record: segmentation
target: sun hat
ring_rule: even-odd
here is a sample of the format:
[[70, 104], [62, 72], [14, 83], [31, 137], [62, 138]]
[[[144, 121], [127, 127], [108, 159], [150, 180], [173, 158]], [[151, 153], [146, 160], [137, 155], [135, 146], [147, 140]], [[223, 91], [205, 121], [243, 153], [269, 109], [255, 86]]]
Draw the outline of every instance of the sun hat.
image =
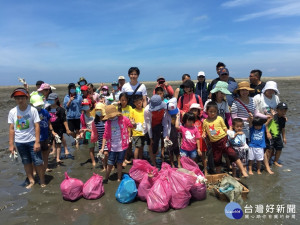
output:
[[238, 84], [238, 88], [234, 90], [235, 95], [239, 90], [247, 90], [252, 93], [256, 90], [252, 89], [254, 88], [250, 88], [250, 83], [247, 81], [243, 81], [239, 83]]
[[48, 100], [54, 100], [58, 98], [58, 95], [55, 93], [51, 93], [50, 95], [49, 93]]
[[24, 96], [29, 97], [29, 95], [28, 91], [24, 88], [19, 87], [21, 88], [16, 88], [11, 95], [11, 98], [18, 96]]
[[106, 86], [102, 86], [101, 90], [102, 89], [106, 89], [106, 90], [110, 89]]
[[87, 83], [87, 82], [85, 78], [84, 77], [80, 77], [78, 82], [77, 82], [79, 86], [81, 81], [85, 81], [86, 85]]
[[170, 115], [174, 115], [178, 114], [179, 110], [177, 106], [177, 99], [174, 97], [170, 99], [167, 103], [167, 109]]
[[82, 105], [91, 105], [91, 100], [87, 98], [84, 98], [81, 104]]
[[267, 81], [264, 88], [262, 89], [262, 93], [265, 93], [265, 91], [270, 89], [273, 90], [278, 94], [280, 94], [280, 92], [279, 92], [277, 87], [277, 83], [273, 81]]
[[215, 88], [211, 90], [211, 93], [215, 93], [219, 91], [225, 94], [226, 94], [230, 95], [231, 93], [228, 89], [228, 83], [223, 81], [218, 81], [216, 84]]
[[101, 110], [102, 114], [102, 116], [105, 116], [106, 115], [105, 110], [105, 104], [99, 102], [95, 104], [95, 110]]
[[88, 86], [86, 85], [82, 85], [80, 89], [82, 90], [80, 91], [87, 91], [88, 90]]
[[150, 112], [154, 111], [158, 111], [162, 109], [166, 109], [166, 103], [162, 101], [161, 96], [157, 95], [153, 95], [150, 100], [149, 105], [149, 110]]
[[40, 87], [37, 91], [41, 91], [47, 89], [51, 89], [50, 85], [47, 83], [42, 83]]
[[124, 76], [120, 76], [119, 75], [118, 80], [125, 80], [125, 77]]
[[162, 80], [166, 81], [164, 80], [166, 79], [162, 76], [158, 76], [157, 81]]
[[205, 76], [205, 72], [203, 71], [199, 71], [197, 77], [202, 76], [206, 77]]
[[33, 95], [32, 97], [31, 95], [30, 102], [34, 107], [45, 105], [44, 104], [44, 102], [42, 96], [38, 95]]
[[221, 76], [226, 74], [229, 75], [229, 73], [228, 69], [224, 67], [225, 68], [221, 68], [219, 72], [220, 77]]
[[117, 116], [121, 116], [122, 114], [122, 113], [118, 111], [117, 107], [113, 105], [109, 105], [105, 106], [105, 114], [106, 114], [103, 119], [103, 120], [107, 120], [111, 118], [113, 118]]
[[288, 109], [288, 107], [286, 103], [280, 102], [277, 106], [276, 108], [279, 109]]
[[194, 109], [193, 108], [201, 110], [202, 109], [200, 104], [194, 103], [190, 106], [190, 109]]

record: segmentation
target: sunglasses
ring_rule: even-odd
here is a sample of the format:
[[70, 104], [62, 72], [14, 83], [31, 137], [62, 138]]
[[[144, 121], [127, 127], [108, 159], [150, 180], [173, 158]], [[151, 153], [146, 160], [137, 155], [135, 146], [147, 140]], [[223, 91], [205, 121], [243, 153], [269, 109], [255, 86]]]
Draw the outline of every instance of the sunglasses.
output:
[[198, 78], [204, 78], [204, 76], [198, 76]]

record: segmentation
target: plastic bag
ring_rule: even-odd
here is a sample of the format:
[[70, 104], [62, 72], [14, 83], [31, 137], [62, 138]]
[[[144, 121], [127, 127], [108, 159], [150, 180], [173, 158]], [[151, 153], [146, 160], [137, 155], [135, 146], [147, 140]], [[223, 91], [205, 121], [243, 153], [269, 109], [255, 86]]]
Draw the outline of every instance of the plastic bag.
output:
[[183, 168], [188, 170], [191, 171], [195, 172], [196, 175], [203, 175], [203, 174], [200, 169], [196, 162], [195, 162], [191, 159], [187, 157], [181, 157], [180, 161]]
[[147, 198], [147, 205], [149, 210], [157, 212], [164, 212], [168, 210], [169, 208], [169, 202], [171, 198], [171, 191], [169, 183], [167, 179], [166, 172], [161, 174], [150, 190], [148, 195]]
[[103, 196], [104, 194], [103, 177], [99, 175], [94, 173], [92, 177], [88, 180], [85, 183], [83, 187], [83, 197], [86, 199], [97, 199]]
[[115, 196], [117, 200], [121, 203], [128, 203], [132, 202], [135, 198], [137, 194], [137, 188], [135, 182], [132, 178], [130, 178], [128, 174], [125, 174], [124, 173], [123, 178], [116, 192]]
[[202, 200], [206, 199], [206, 185], [202, 183], [197, 183], [195, 184], [194, 184], [190, 190], [191, 196], [192, 194], [193, 199], [198, 200]]
[[62, 182], [60, 186], [60, 187], [63, 197], [65, 200], [74, 201], [82, 197], [83, 193], [82, 194], [83, 185], [84, 185], [82, 181], [78, 179], [74, 178], [70, 178], [67, 173], [66, 171], [65, 174], [65, 178]]
[[152, 173], [155, 175], [158, 173], [158, 169], [155, 167], [151, 166], [151, 165], [148, 161], [139, 159], [134, 159], [133, 161], [133, 165], [129, 171], [129, 174], [132, 179], [136, 182], [137, 186], [139, 185], [143, 178], [144, 178], [145, 174]]
[[158, 177], [157, 176], [149, 177], [149, 175], [147, 174], [145, 174], [144, 177], [138, 187], [138, 196], [142, 201], [146, 201], [148, 195], [151, 188], [154, 184], [156, 181]]

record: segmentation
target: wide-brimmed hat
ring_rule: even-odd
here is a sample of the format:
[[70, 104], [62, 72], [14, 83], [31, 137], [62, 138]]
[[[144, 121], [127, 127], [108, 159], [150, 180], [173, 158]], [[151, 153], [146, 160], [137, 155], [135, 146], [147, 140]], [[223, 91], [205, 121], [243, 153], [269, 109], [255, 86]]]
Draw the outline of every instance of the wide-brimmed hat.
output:
[[54, 100], [58, 98], [58, 94], [56, 93], [51, 93], [50, 95], [49, 93], [48, 100]]
[[194, 103], [190, 106], [190, 109], [194, 109], [193, 108], [201, 110], [202, 109], [200, 104]]
[[153, 95], [150, 100], [149, 105], [149, 110], [150, 112], [154, 111], [158, 111], [162, 109], [166, 109], [166, 103], [162, 101], [161, 96], [157, 95]]
[[108, 105], [106, 106], [105, 107], [105, 114], [106, 114], [103, 119], [103, 120], [107, 120], [113, 118], [117, 116], [121, 116], [122, 114], [122, 113], [118, 111], [117, 107], [113, 105]]
[[228, 83], [223, 81], [218, 81], [216, 84], [215, 88], [211, 90], [211, 93], [215, 93], [219, 91], [227, 95], [230, 95], [231, 93], [228, 89]]
[[105, 107], [106, 105], [102, 103], [99, 102], [95, 104], [95, 110], [101, 110], [102, 114], [102, 116], [105, 116], [106, 115], [105, 111]]
[[174, 115], [178, 114], [179, 110], [177, 106], [177, 99], [174, 97], [170, 99], [167, 103], [167, 109], [170, 115]]
[[19, 96], [24, 96], [29, 97], [29, 95], [28, 91], [24, 88], [20, 87], [21, 88], [16, 88], [11, 95], [11, 98]]
[[44, 104], [44, 102], [42, 96], [41, 96], [37, 94], [36, 94], [30, 97], [30, 103], [35, 107], [39, 106], [43, 106]]
[[87, 82], [85, 78], [84, 77], [80, 77], [78, 82], [77, 82], [79, 86], [81, 81], [85, 81], [86, 85], [87, 83]]
[[262, 93], [265, 93], [265, 91], [271, 89], [269, 90], [274, 90], [277, 94], [281, 94], [280, 93], [277, 87], [277, 83], [273, 81], [267, 81], [264, 88], [262, 89]]
[[51, 89], [50, 85], [47, 83], [42, 83], [44, 84], [41, 84], [40, 88], [36, 91], [41, 91], [47, 89]]
[[247, 81], [243, 81], [239, 83], [238, 84], [238, 88], [234, 90], [235, 95], [239, 90], [247, 90], [252, 93], [256, 90], [252, 89], [254, 88], [250, 88], [250, 83]]

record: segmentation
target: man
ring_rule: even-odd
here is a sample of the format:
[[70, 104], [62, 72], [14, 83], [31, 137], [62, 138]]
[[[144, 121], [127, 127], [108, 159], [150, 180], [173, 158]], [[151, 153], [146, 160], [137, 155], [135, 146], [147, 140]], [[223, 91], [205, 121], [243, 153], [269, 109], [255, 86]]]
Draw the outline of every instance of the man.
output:
[[196, 83], [195, 94], [196, 94], [200, 96], [202, 100], [203, 104], [204, 105], [207, 100], [209, 92], [208, 93], [208, 89], [209, 83], [206, 82], [205, 77], [205, 73], [204, 71], [200, 71], [199, 73], [198, 71], [197, 81], [198, 79], [197, 85]]
[[182, 77], [182, 83], [179, 88], [176, 89], [174, 95], [174, 97], [178, 100], [180, 96], [182, 96], [184, 93], [184, 89], [183, 84], [186, 80], [190, 80], [191, 79], [189, 74], [183, 74]]
[[250, 93], [250, 97], [254, 97], [256, 95], [261, 93], [263, 88], [265, 87], [265, 82], [263, 82], [261, 81], [262, 71], [257, 69], [256, 70], [252, 70], [250, 73], [249, 78], [250, 83], [250, 87], [254, 89], [255, 91], [254, 93]]
[[125, 77], [123, 76], [119, 76], [118, 79], [118, 90], [121, 91], [123, 86], [125, 83]]
[[155, 93], [155, 89], [158, 87], [162, 87], [164, 91], [164, 98], [169, 99], [173, 97], [174, 93], [174, 91], [172, 87], [166, 82], [164, 77], [163, 76], [159, 76], [157, 79], [157, 84], [154, 89], [153, 92], [153, 96]]

